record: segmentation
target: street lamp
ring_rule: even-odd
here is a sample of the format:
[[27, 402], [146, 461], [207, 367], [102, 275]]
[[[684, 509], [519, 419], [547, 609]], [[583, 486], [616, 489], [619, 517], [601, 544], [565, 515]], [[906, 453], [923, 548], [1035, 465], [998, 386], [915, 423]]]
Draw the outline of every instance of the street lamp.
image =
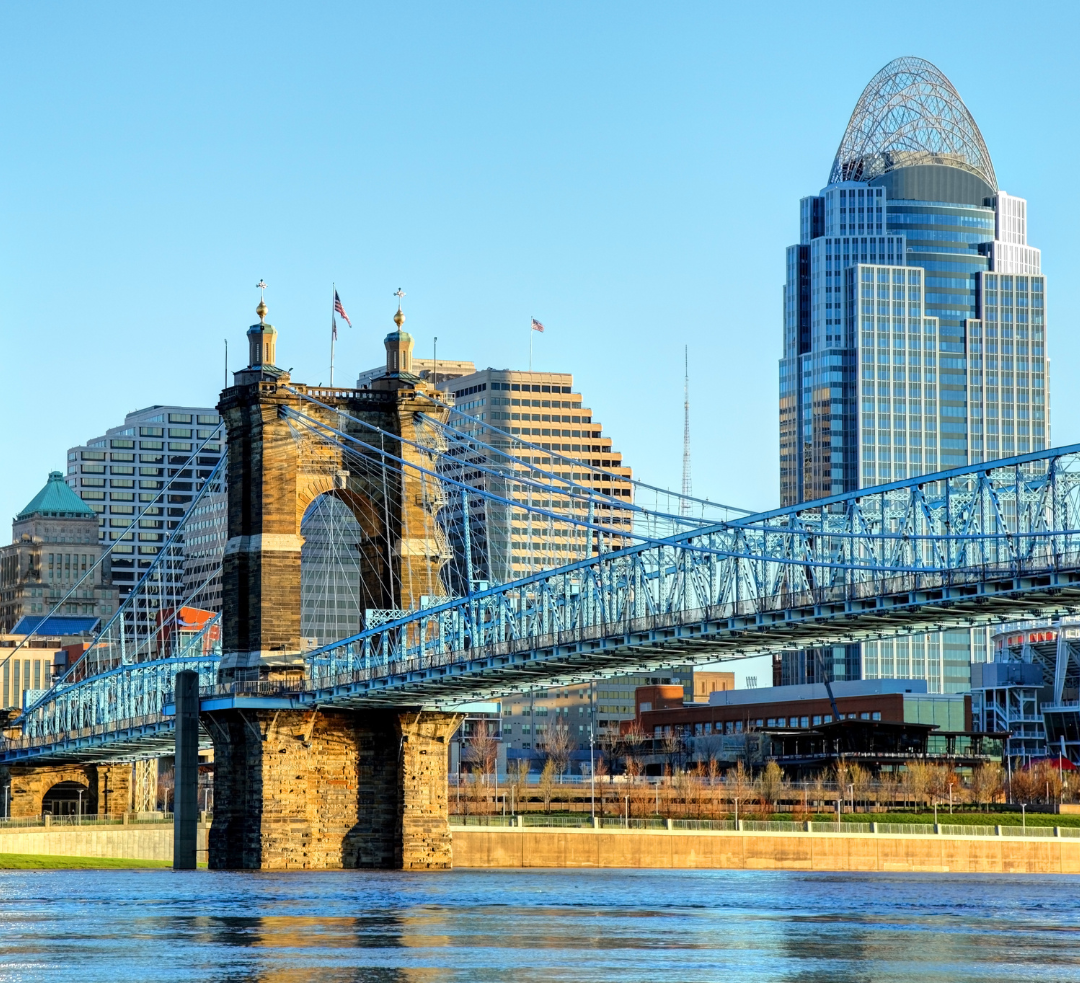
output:
[[81, 826], [82, 806], [82, 801], [83, 789], [79, 787], [78, 792], [78, 822]]
[[590, 769], [591, 805], [591, 816], [595, 821], [595, 776], [594, 753], [594, 733], [592, 724], [590, 721], [589, 731]]

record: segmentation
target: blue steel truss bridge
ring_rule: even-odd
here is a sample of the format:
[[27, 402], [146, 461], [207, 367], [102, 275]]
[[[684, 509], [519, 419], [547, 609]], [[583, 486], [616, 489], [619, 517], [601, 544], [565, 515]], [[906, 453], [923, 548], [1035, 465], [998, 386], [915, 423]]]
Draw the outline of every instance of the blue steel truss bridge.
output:
[[[1080, 610], [1080, 444], [936, 473], [755, 515], [635, 483], [633, 500], [613, 497], [605, 472], [454, 412], [420, 418], [414, 440], [391, 434], [326, 402], [337, 392], [289, 385], [291, 403], [278, 410], [302, 456], [332, 455], [339, 469], [303, 516], [302, 599], [308, 643], [280, 679], [235, 673], [223, 679], [220, 616], [187, 625], [184, 607], [164, 607], [162, 587], [180, 568], [185, 528], [176, 529], [138, 585], [78, 662], [15, 720], [21, 735], [2, 740], [0, 764], [135, 759], [172, 751], [173, 677], [184, 668], [200, 673], [202, 709], [449, 708], [539, 686], [577, 682], [622, 673], [927, 631], [1068, 614]], [[435, 563], [424, 584], [392, 584], [399, 607], [388, 607], [364, 585], [364, 556], [402, 554], [408, 542], [422, 542]], [[400, 510], [394, 536], [360, 528], [340, 507], [344, 471], [382, 485]], [[537, 560], [533, 572], [500, 580], [509, 546]], [[225, 474], [215, 472], [198, 495], [219, 493]]]

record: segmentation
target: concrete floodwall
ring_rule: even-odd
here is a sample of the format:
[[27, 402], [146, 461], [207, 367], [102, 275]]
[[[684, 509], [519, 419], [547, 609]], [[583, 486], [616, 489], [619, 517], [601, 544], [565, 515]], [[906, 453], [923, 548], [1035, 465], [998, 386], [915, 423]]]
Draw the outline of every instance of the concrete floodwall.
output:
[[647, 868], [670, 869], [771, 869], [832, 871], [1030, 873], [1080, 873], [1080, 839], [927, 835], [775, 833], [568, 829], [540, 828], [457, 827], [453, 829], [453, 859], [455, 868]]
[[[162, 824], [57, 826], [50, 827], [38, 826], [0, 827], [0, 853], [154, 860], [173, 862], [173, 823]], [[198, 859], [204, 863], [206, 859], [208, 825], [200, 823], [198, 829]]]

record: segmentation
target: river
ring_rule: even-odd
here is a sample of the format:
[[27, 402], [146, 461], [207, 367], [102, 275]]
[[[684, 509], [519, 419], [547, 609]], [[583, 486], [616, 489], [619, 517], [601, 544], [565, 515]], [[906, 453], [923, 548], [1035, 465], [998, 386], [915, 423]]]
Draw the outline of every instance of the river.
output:
[[456, 871], [434, 875], [377, 872], [249, 873], [133, 871], [0, 871], [0, 981], [48, 980], [57, 983], [213, 981], [283, 983], [434, 983], [444, 981], [513, 981], [517, 983], [695, 983], [699, 981], [813, 983], [1080, 981], [1080, 882], [1066, 877], [710, 871]]

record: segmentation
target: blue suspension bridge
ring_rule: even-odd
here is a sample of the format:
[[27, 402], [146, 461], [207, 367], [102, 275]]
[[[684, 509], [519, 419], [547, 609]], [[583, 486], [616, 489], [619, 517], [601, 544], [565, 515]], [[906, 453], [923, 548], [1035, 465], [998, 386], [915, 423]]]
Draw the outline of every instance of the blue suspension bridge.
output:
[[[171, 753], [174, 739], [173, 679], [183, 669], [198, 672], [202, 710], [227, 707], [259, 709], [394, 708], [444, 709], [538, 686], [578, 682], [607, 675], [954, 627], [969, 627], [1080, 610], [1080, 444], [935, 473], [756, 515], [634, 482], [631, 500], [613, 497], [611, 473], [511, 435], [436, 400], [442, 415], [419, 413], [413, 440], [338, 407], [341, 396], [363, 401], [365, 392], [282, 385], [290, 400], [277, 409], [301, 455], [335, 461], [337, 470], [303, 516], [302, 597], [307, 644], [286, 674], [223, 673], [221, 613], [193, 627], [182, 620], [207, 586], [196, 585], [182, 603], [166, 602], [181, 581], [185, 525], [175, 530], [141, 580], [75, 664], [15, 720], [22, 734], [0, 741], [0, 764], [125, 760]], [[398, 501], [400, 523], [366, 523], [341, 506], [347, 487], [343, 472], [384, 488], [383, 506]], [[424, 543], [426, 577], [387, 561], [381, 569], [390, 589], [373, 590], [363, 568], [382, 556], [403, 555], [403, 543]], [[228, 478], [223, 460], [195, 497], [222, 495]], [[513, 544], [535, 569], [523, 571], [510, 560]], [[217, 533], [227, 539], [228, 509], [221, 508]], [[400, 508], [405, 497], [420, 507]]]

